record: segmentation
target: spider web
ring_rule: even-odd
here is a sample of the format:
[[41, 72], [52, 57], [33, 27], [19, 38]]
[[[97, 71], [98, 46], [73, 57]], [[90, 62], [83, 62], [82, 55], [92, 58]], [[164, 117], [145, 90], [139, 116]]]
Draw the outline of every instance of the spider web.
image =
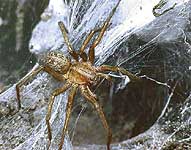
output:
[[[100, 44], [96, 48], [96, 61], [95, 65], [99, 66], [104, 63], [107, 63], [118, 66], [126, 66], [131, 71], [135, 73], [139, 73], [139, 69], [143, 67], [156, 67], [154, 64], [160, 60], [157, 59], [153, 60], [149, 59], [149, 56], [156, 52], [157, 47], [156, 43], [163, 40], [163, 37], [167, 31], [165, 29], [161, 32], [150, 38], [147, 43], [136, 47], [136, 50], [131, 52], [126, 45], [128, 38], [135, 33], [141, 30], [149, 23], [156, 18], [152, 15], [152, 7], [157, 4], [159, 0], [152, 0], [148, 2], [147, 0], [140, 0], [136, 1], [132, 0], [127, 1], [122, 0], [118, 9], [112, 19], [111, 24], [108, 30], [105, 34]], [[76, 1], [72, 0], [69, 2], [64, 2], [61, 0], [54, 1], [50, 0], [48, 7], [42, 16], [42, 21], [40, 21], [33, 31], [29, 46], [32, 47], [29, 51], [33, 53], [37, 56], [50, 50], [61, 49], [67, 55], [67, 48], [63, 43], [63, 39], [58, 27], [57, 22], [61, 20], [65, 23], [69, 32], [70, 40], [74, 46], [75, 49], [79, 49], [85, 37], [90, 30], [99, 27], [107, 17], [111, 9], [117, 1], [102, 0]], [[38, 75], [33, 81], [23, 88], [22, 95], [22, 105], [26, 108], [37, 103], [39, 99], [47, 99], [49, 96], [52, 90], [61, 85], [52, 79], [45, 73]], [[21, 144], [15, 144], [17, 150], [22, 149], [45, 149], [48, 141], [45, 121], [44, 118], [46, 112], [42, 111], [40, 119], [35, 121], [37, 125], [31, 129], [28, 136], [23, 136], [24, 140]], [[51, 125], [53, 134], [52, 147], [53, 149], [57, 148], [64, 121], [65, 112], [65, 107], [67, 100], [67, 93], [66, 93], [56, 97], [51, 119]], [[170, 62], [174, 61], [172, 53], [169, 52], [167, 65], [170, 64], [170, 67], [174, 67], [171, 72], [166, 72], [169, 79], [175, 79], [177, 74], [183, 74], [181, 68], [182, 67], [181, 62]], [[15, 104], [15, 86], [14, 86], [0, 95], [1, 101], [7, 101], [10, 103]], [[187, 1], [181, 0], [176, 1], [172, 0], [167, 3], [164, 8], [164, 10], [176, 2], [180, 5]], [[73, 149], [67, 135], [63, 149]], [[181, 36], [185, 41], [185, 45], [190, 46], [189, 42], [187, 41], [183, 30]], [[119, 50], [125, 53], [129, 52], [128, 55], [122, 55], [116, 56]], [[186, 56], [187, 52], [183, 52], [183, 59], [189, 59], [190, 55]], [[128, 82], [124, 82], [119, 89], [124, 87]], [[157, 142], [154, 132], [159, 130], [153, 129], [154, 138]], [[109, 57], [114, 57], [114, 61], [109, 61]], [[158, 84], [162, 84], [162, 82], [154, 81]], [[152, 46], [151, 50], [148, 51], [148, 47]], [[47, 106], [42, 106], [43, 111]], [[175, 51], [176, 55], [179, 52]], [[166, 111], [165, 106], [163, 111]], [[170, 101], [170, 94], [168, 101]], [[140, 148], [138, 145], [136, 149]], [[139, 55], [143, 53], [145, 55]], [[37, 123], [38, 120], [41, 123]], [[39, 115], [36, 110], [35, 112]], [[182, 8], [183, 10], [186, 6]]]

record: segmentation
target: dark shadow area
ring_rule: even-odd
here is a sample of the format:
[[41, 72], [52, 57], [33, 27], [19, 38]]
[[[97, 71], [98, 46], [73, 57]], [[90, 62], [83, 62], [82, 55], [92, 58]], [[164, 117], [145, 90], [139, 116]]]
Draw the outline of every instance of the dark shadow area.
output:
[[3, 87], [4, 86], [15, 83], [19, 79], [23, 76], [33, 67], [36, 62], [35, 56], [29, 53], [28, 46], [31, 35], [33, 29], [40, 19], [40, 16], [48, 4], [48, 0], [41, 0], [43, 1], [35, 0], [18, 1], [14, 0], [0, 0], [0, 18], [2, 19], [2, 23], [0, 27], [0, 81]]

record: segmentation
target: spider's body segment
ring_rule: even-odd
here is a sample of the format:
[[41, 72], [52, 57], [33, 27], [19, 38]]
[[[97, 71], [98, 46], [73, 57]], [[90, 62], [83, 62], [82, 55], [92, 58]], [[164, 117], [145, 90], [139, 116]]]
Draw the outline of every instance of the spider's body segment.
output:
[[96, 71], [94, 67], [89, 63], [88, 62], [84, 62], [78, 63], [78, 62], [76, 63], [71, 65], [69, 72], [66, 74], [66, 78], [71, 82], [75, 83], [79, 85], [90, 85], [96, 80], [94, 80], [96, 76]]
[[66, 73], [69, 69], [71, 64], [70, 60], [61, 52], [59, 51], [53, 51], [49, 52], [39, 60], [40, 65], [41, 65], [48, 68], [57, 72], [60, 74]]
[[[97, 45], [98, 45], [102, 38], [104, 33], [109, 25], [111, 19], [119, 4], [120, 0], [119, 0], [116, 6], [114, 7], [109, 16], [100, 29], [92, 30], [87, 37], [83, 43], [83, 44], [78, 52], [74, 51], [72, 46], [67, 35], [67, 31], [63, 23], [64, 22], [57, 22], [60, 28], [64, 38], [66, 45], [67, 45], [69, 54], [73, 57], [74, 61], [70, 61], [70, 59], [65, 56], [62, 52], [58, 51], [53, 51], [49, 52], [41, 58], [39, 62], [40, 66], [35, 69], [28, 75], [18, 82], [16, 86], [17, 97], [18, 103], [18, 108], [22, 107], [21, 106], [20, 97], [20, 87], [26, 83], [31, 77], [37, 74], [41, 71], [45, 71], [51, 75], [56, 79], [66, 84], [63, 85], [63, 86], [53, 91], [50, 97], [47, 114], [46, 117], [46, 121], [48, 132], [49, 143], [48, 148], [49, 149], [51, 143], [52, 135], [51, 129], [50, 122], [51, 113], [53, 104], [56, 96], [64, 92], [70, 88], [70, 92], [68, 98], [68, 102], [66, 108], [66, 117], [59, 146], [59, 150], [61, 150], [64, 142], [64, 138], [66, 133], [71, 112], [73, 102], [77, 89], [79, 89], [81, 94], [85, 97], [85, 99], [91, 103], [97, 111], [100, 118], [104, 127], [107, 132], [107, 149], [109, 150], [112, 136], [111, 131], [109, 127], [102, 109], [99, 104], [96, 95], [92, 93], [89, 87], [96, 82], [96, 78], [99, 77], [105, 78], [111, 82], [112, 81], [110, 76], [101, 72], [108, 71], [118, 72], [128, 76], [131, 80], [139, 80], [139, 78], [122, 68], [117, 67], [113, 66], [104, 65], [97, 67], [93, 66], [95, 57], [94, 50]], [[97, 37], [93, 42], [89, 49], [88, 55], [84, 52], [89, 42], [96, 32], [100, 32]]]
[[54, 72], [54, 74], [58, 74], [56, 75], [61, 77], [58, 80], [64, 81], [67, 80], [68, 82], [80, 85], [90, 85], [95, 81], [96, 73], [96, 68], [89, 62], [74, 62], [72, 63], [69, 58], [68, 58], [60, 51], [50, 51], [52, 52], [48, 52], [44, 57], [39, 60], [39, 62], [44, 68], [47, 72]]

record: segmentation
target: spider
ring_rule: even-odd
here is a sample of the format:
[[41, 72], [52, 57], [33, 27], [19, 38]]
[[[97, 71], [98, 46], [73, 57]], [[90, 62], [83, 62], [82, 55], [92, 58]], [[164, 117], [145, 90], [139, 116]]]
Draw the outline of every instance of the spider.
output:
[[[99, 44], [102, 38], [104, 33], [108, 27], [109, 23], [119, 4], [121, 0], [119, 0], [114, 8], [113, 8], [105, 22], [103, 24], [101, 28], [92, 30], [84, 41], [81, 47], [78, 52], [74, 50], [71, 43], [70, 43], [64, 23], [60, 21], [58, 23], [61, 31], [69, 53], [73, 58], [73, 62], [60, 51], [51, 51], [46, 54], [39, 62], [40, 65], [35, 69], [28, 75], [17, 83], [16, 86], [17, 99], [18, 105], [18, 109], [22, 108], [21, 107], [20, 94], [20, 87], [26, 83], [30, 78], [38, 74], [39, 72], [44, 71], [46, 72], [61, 82], [65, 83], [63, 86], [53, 91], [50, 96], [46, 118], [46, 122], [48, 131], [48, 140], [49, 138], [48, 149], [49, 149], [51, 142], [52, 136], [50, 123], [49, 121], [51, 117], [51, 113], [55, 97], [69, 89], [70, 89], [68, 100], [66, 108], [66, 117], [63, 129], [59, 146], [59, 150], [61, 150], [64, 142], [64, 138], [67, 131], [68, 124], [75, 95], [78, 89], [85, 99], [91, 103], [95, 108], [102, 122], [103, 126], [107, 132], [107, 149], [110, 150], [110, 145], [112, 138], [112, 133], [110, 127], [109, 127], [102, 109], [98, 102], [98, 99], [95, 94], [92, 93], [89, 87], [96, 82], [96, 78], [99, 77], [104, 78], [112, 83], [111, 77], [107, 74], [101, 72], [107, 71], [111, 71], [121, 73], [125, 75], [134, 80], [139, 80], [139, 77], [134, 75], [123, 68], [113, 66], [105, 65], [99, 66], [97, 67], [93, 66], [95, 57], [95, 53], [94, 51], [95, 47]], [[88, 54], [85, 53], [85, 50], [89, 42], [96, 32], [99, 33], [89, 48]]]

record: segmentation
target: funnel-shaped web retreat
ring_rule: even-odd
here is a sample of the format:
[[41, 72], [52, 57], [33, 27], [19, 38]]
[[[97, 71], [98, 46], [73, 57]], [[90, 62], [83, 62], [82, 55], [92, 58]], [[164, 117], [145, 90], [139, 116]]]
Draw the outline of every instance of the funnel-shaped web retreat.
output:
[[[191, 98], [190, 94], [191, 84], [191, 48], [190, 25], [191, 1], [187, 0], [173, 0], [165, 1], [165, 5], [160, 6], [163, 0], [136, 0], [121, 0], [117, 9], [110, 21], [110, 23], [100, 42], [95, 48], [95, 67], [105, 64], [124, 68], [139, 77], [141, 81], [134, 81], [120, 73], [106, 72], [110, 75], [114, 82], [114, 86], [108, 86], [104, 81], [98, 81], [98, 85], [94, 85], [93, 90], [105, 107], [106, 117], [109, 121], [109, 125], [113, 129], [114, 133], [113, 141], [110, 149], [174, 149], [178, 148], [183, 149], [189, 148], [191, 141]], [[48, 101], [51, 93], [59, 87], [63, 86], [64, 82], [59, 82], [53, 78], [46, 72], [41, 72], [27, 83], [20, 88], [20, 97], [22, 109], [17, 113], [16, 84], [11, 87], [0, 95], [0, 103], [6, 103], [11, 115], [1, 118], [1, 138], [0, 149], [33, 150], [47, 149], [49, 140], [46, 122], [46, 117]], [[92, 0], [84, 1], [72, 0], [68, 1], [58, 0], [50, 0], [48, 6], [41, 16], [41, 20], [36, 26], [33, 31], [29, 45], [30, 52], [36, 55], [39, 60], [43, 58], [50, 51], [58, 50], [68, 57], [71, 55], [76, 56], [68, 51], [68, 46], [62, 36], [58, 23], [60, 21], [64, 23], [69, 40], [75, 52], [78, 52], [88, 34], [94, 29], [98, 30], [103, 24], [118, 1], [102, 0]], [[50, 149], [58, 149], [65, 120], [65, 114], [69, 91], [55, 97], [54, 103], [51, 115], [50, 122], [52, 133]], [[79, 139], [84, 133], [73, 130], [74, 136], [66, 134], [64, 140], [63, 149], [106, 149], [106, 141], [98, 142], [99, 145], [89, 145], [89, 142], [83, 144], [77, 143], [78, 146], [74, 146], [72, 139]], [[92, 119], [93, 132], [92, 136], [99, 136], [98, 128], [102, 128], [101, 123], [98, 119], [96, 121]], [[81, 103], [83, 108], [84, 102], [81, 95], [77, 94], [74, 100], [76, 104]], [[99, 34], [97, 33], [92, 38], [87, 46], [84, 50], [87, 54], [91, 44]], [[71, 124], [71, 128], [79, 127], [74, 120]], [[39, 67], [39, 62], [33, 68], [28, 75]], [[86, 60], [86, 56], [81, 55], [82, 60]], [[96, 140], [94, 141], [90, 138], [91, 143], [97, 143]], [[105, 135], [100, 138], [105, 140], [107, 136]], [[97, 127], [95, 122], [101, 125]], [[89, 122], [83, 118], [85, 121], [88, 125]], [[77, 117], [77, 122], [81, 119]], [[90, 106], [91, 111], [94, 108]]]

